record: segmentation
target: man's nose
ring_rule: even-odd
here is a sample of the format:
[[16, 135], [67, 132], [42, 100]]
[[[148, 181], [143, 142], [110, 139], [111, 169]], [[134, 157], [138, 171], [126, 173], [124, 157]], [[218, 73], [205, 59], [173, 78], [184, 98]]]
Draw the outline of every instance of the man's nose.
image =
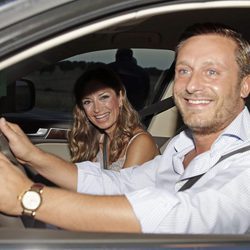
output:
[[199, 73], [200, 72], [193, 72], [189, 78], [187, 83], [186, 88], [187, 92], [191, 93], [195, 93], [194, 92], [202, 90], [203, 86], [202, 81], [202, 79]]

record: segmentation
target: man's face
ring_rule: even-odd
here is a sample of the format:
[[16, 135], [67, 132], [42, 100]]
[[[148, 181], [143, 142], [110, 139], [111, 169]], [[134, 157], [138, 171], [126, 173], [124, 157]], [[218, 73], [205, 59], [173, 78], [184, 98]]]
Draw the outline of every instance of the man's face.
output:
[[223, 129], [242, 111], [244, 104], [242, 90], [242, 85], [239, 79], [239, 69], [235, 55], [236, 45], [233, 40], [217, 35], [203, 35], [195, 36], [186, 40], [179, 50], [176, 62], [174, 93], [175, 102], [182, 115], [185, 124], [191, 128], [194, 133], [207, 134], [217, 132]]

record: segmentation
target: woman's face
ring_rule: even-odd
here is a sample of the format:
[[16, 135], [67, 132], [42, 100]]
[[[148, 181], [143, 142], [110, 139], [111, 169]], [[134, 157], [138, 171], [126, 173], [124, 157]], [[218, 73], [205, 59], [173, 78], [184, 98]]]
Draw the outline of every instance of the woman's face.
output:
[[121, 105], [122, 107], [122, 101], [121, 92], [118, 96], [113, 89], [108, 87], [104, 87], [88, 95], [83, 97], [82, 101], [82, 105], [85, 112], [88, 118], [94, 125], [103, 130], [109, 135], [113, 132], [116, 127], [117, 122]]

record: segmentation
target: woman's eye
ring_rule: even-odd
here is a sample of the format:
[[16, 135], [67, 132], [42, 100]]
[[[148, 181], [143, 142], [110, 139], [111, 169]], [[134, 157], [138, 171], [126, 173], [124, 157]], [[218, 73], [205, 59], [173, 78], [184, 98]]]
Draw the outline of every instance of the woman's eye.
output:
[[90, 102], [89, 100], [85, 100], [83, 101], [82, 102], [83, 106], [85, 106], [91, 103]]
[[100, 97], [101, 100], [105, 100], [109, 98], [111, 96], [107, 95], [104, 95]]

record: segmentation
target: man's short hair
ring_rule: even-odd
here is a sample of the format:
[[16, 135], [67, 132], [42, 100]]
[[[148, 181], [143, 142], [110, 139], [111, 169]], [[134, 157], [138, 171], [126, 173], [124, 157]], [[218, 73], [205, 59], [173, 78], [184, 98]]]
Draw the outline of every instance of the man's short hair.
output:
[[241, 79], [246, 76], [250, 74], [250, 47], [249, 42], [245, 39], [243, 38], [242, 34], [241, 34], [234, 29], [226, 25], [218, 23], [198, 23], [189, 27], [184, 31], [179, 40], [178, 44], [176, 48], [176, 55], [177, 57], [178, 53], [179, 50], [185, 42], [188, 39], [194, 36], [210, 34], [213, 34], [228, 38], [234, 41], [237, 47], [236, 52], [236, 61], [238, 65], [240, 70], [239, 73], [239, 78]]

